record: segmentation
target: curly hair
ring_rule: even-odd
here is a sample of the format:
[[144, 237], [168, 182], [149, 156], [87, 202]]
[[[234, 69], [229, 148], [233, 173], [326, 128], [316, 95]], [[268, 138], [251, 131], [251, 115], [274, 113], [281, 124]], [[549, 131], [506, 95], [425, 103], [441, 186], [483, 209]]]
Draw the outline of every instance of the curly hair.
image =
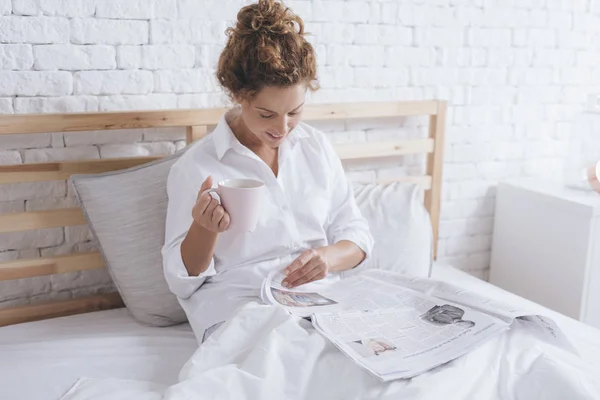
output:
[[218, 81], [232, 99], [250, 99], [263, 88], [267, 86], [287, 87], [302, 83], [306, 84], [312, 92], [318, 89], [315, 54], [312, 45], [305, 39], [304, 22], [280, 1], [272, 0], [259, 0], [258, 2], [244, 7], [238, 12], [236, 25], [227, 29], [226, 33], [228, 37], [226, 45], [219, 58], [216, 74]]

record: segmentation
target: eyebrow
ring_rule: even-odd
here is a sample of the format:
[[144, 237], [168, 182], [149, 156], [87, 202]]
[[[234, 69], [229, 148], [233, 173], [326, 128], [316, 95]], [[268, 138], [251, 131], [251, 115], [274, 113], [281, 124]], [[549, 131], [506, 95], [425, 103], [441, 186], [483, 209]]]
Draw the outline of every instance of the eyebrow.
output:
[[[254, 107], [257, 109], [261, 110], [275, 114], [277, 114], [277, 112], [264, 108], [260, 107]], [[306, 103], [304, 102], [298, 106], [294, 109], [289, 112], [292, 112], [296, 111], [300, 108]]]

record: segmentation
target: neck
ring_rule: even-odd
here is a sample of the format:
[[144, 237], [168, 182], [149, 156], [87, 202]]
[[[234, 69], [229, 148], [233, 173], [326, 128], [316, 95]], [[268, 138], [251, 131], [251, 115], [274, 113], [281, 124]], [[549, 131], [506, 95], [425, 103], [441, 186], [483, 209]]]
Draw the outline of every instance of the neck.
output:
[[254, 135], [247, 127], [240, 115], [237, 115], [231, 122], [230, 127], [234, 135], [238, 140], [241, 144], [252, 151], [257, 154], [261, 154], [276, 152], [276, 149], [272, 149], [267, 146]]

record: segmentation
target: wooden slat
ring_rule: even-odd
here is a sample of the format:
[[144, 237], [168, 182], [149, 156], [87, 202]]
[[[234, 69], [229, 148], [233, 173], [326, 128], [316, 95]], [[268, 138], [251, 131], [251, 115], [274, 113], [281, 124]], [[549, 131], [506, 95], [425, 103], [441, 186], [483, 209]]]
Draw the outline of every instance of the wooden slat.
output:
[[99, 269], [104, 267], [104, 263], [99, 252], [87, 252], [85, 253], [80, 253], [49, 257], [25, 259], [11, 261], [0, 263], [0, 281], [25, 278], [84, 270]]
[[68, 226], [84, 225], [87, 223], [80, 208], [70, 208], [68, 209], [61, 209], [18, 213], [0, 214], [0, 233], [11, 232], [16, 232], [39, 229]]
[[[156, 160], [161, 157], [134, 157], [132, 158], [124, 158], [78, 161], [73, 161], [11, 165], [0, 166], [0, 184], [62, 180], [68, 179], [73, 174], [99, 173], [124, 169], [132, 167]], [[432, 151], [434, 145], [431, 139], [419, 139], [391, 142], [366, 143], [345, 145], [337, 145], [336, 149], [341, 159], [346, 160], [382, 157], [414, 153], [427, 153]], [[202, 128], [191, 133], [194, 141], [203, 136]]]
[[[382, 179], [377, 179], [375, 182], [379, 184], [386, 184], [395, 182], [412, 183], [418, 184], [425, 190], [431, 190], [432, 177], [427, 175], [425, 176], [405, 176], [396, 178]], [[369, 182], [363, 182], [366, 183], [371, 183]]]
[[[0, 117], [0, 134], [55, 132], [74, 132], [96, 130], [136, 129], [140, 128], [183, 127], [201, 125], [216, 125], [227, 108], [213, 108], [209, 109], [138, 111], [125, 112], [121, 111], [109, 112], [52, 114], [16, 114], [4, 115]], [[310, 121], [413, 116], [420, 115], [432, 115], [438, 110], [436, 101], [407, 101], [405, 102], [390, 102], [319, 104], [306, 105], [302, 119]]]
[[341, 160], [345, 160], [368, 159], [372, 158], [396, 156], [400, 155], [420, 153], [428, 153], [433, 151], [434, 145], [433, 139], [417, 139], [415, 140], [408, 140], [388, 142], [360, 143], [344, 145], [339, 145], [335, 146], [336, 151]]
[[94, 160], [75, 162], [60, 162], [7, 165], [0, 166], [0, 184], [62, 180], [66, 180], [73, 174], [84, 174], [99, 173], [124, 169], [150, 162], [161, 158], [154, 156], [152, 157], [143, 157], [121, 158]]
[[69, 300], [57, 301], [36, 305], [23, 306], [4, 309], [0, 309], [0, 326], [4, 326], [21, 323], [51, 318], [116, 308], [124, 307], [123, 301], [117, 292], [106, 294], [86, 297]]
[[444, 142], [444, 138], [446, 125], [446, 119], [447, 103], [440, 100], [438, 112], [430, 117], [430, 128], [429, 135], [435, 142], [434, 152], [429, 155], [427, 161], [427, 174], [432, 176], [432, 183], [431, 190], [427, 191], [425, 195], [425, 205], [429, 212], [432, 223], [434, 238], [434, 257], [437, 258], [437, 252], [439, 232], [440, 211], [441, 203]]
[[186, 138], [186, 142], [188, 145], [192, 143], [197, 140], [201, 139], [202, 137], [206, 136], [207, 132], [207, 126], [189, 126], [188, 128], [187, 126]]

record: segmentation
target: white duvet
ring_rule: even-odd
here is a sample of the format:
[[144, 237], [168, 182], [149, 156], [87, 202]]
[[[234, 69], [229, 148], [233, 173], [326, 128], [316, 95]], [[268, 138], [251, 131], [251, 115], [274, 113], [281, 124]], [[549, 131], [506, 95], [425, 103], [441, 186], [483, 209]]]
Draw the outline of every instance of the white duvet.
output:
[[[553, 346], [539, 339], [525, 327], [515, 326], [505, 334], [482, 345], [465, 356], [412, 379], [383, 383], [353, 363], [335, 347], [315, 331], [309, 322], [290, 315], [280, 308], [256, 304], [248, 304], [239, 310], [231, 320], [223, 325], [198, 349], [181, 370], [178, 384], [168, 387], [150, 382], [81, 378], [62, 400], [107, 399], [113, 400], [194, 399], [403, 399], [555, 399], [559, 400], [600, 399], [600, 373], [598, 366], [573, 353]], [[588, 346], [597, 350], [598, 336], [587, 344], [578, 342], [580, 348]]]

